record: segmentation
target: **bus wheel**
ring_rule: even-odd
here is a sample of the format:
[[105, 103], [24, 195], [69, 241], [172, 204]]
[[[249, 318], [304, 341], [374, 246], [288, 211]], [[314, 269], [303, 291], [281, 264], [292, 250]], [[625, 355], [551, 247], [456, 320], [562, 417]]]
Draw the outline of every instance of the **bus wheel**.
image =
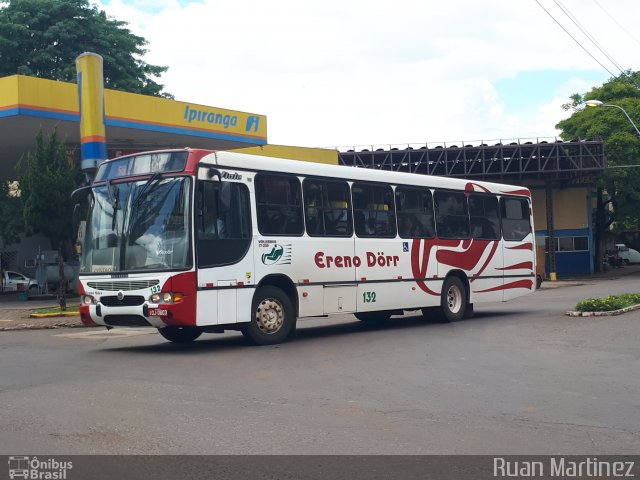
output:
[[289, 298], [281, 289], [271, 286], [259, 287], [255, 294], [252, 305], [252, 317], [249, 323], [245, 324], [241, 330], [245, 338], [258, 345], [268, 345], [280, 343], [286, 339], [295, 327], [295, 316], [292, 302]]
[[200, 329], [193, 327], [166, 327], [158, 329], [159, 333], [166, 339], [172, 342], [177, 343], [188, 343], [193, 341], [199, 337], [202, 332]]
[[354, 313], [354, 316], [359, 320], [365, 322], [377, 323], [381, 323], [385, 322], [389, 320], [391, 316], [391, 312], [385, 311], [375, 311], [373, 312], [364, 312]]
[[445, 316], [441, 307], [425, 307], [421, 309], [421, 311], [423, 316], [425, 320], [433, 322], [444, 323], [448, 322]]
[[459, 320], [463, 318], [465, 314], [467, 306], [467, 292], [462, 280], [455, 276], [450, 276], [444, 281], [441, 297], [441, 309], [446, 321], [450, 322]]

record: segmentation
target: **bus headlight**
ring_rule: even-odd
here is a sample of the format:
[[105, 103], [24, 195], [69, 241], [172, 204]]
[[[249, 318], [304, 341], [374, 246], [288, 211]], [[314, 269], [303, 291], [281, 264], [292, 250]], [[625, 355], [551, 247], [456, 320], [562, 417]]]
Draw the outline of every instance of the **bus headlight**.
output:
[[182, 301], [183, 297], [182, 293], [166, 292], [158, 293], [151, 295], [150, 302], [154, 304], [167, 304], [178, 303]]
[[93, 296], [89, 295], [82, 295], [81, 302], [84, 305], [94, 305], [97, 303], [95, 298]]

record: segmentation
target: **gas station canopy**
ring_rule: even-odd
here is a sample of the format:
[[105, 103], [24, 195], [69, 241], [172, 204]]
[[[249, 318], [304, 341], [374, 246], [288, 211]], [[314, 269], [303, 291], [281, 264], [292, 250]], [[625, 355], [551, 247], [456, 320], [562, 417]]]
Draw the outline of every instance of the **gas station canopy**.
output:
[[[224, 150], [267, 145], [267, 116], [194, 104], [161, 98], [105, 89], [104, 101], [107, 147], [111, 156], [144, 150], [190, 147]], [[23, 154], [34, 150], [36, 134], [40, 128], [47, 134], [56, 128], [60, 139], [72, 150], [80, 147], [80, 117], [77, 85], [68, 83], [18, 75], [0, 78], [0, 179], [11, 179], [14, 175], [14, 166]]]

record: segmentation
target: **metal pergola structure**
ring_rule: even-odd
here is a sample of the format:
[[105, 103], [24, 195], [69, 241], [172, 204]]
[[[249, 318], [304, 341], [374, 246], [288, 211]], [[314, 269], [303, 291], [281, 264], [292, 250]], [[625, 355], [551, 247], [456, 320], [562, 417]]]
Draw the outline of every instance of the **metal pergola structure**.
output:
[[431, 148], [426, 145], [418, 148], [371, 148], [353, 149], [338, 152], [341, 165], [441, 176], [484, 179], [491, 181], [500, 179], [511, 180], [519, 179], [574, 180], [586, 177], [587, 181], [604, 170], [606, 163], [602, 140], [592, 140], [537, 142], [515, 140], [503, 143], [455, 146], [438, 146]]
[[339, 163], [348, 166], [440, 176], [481, 179], [489, 181], [516, 183], [524, 183], [528, 180], [543, 180], [545, 188], [547, 232], [551, 249], [548, 253], [551, 276], [555, 276], [556, 268], [552, 188], [567, 184], [589, 184], [607, 168], [602, 139], [562, 141], [557, 140], [517, 140], [473, 144], [449, 145], [444, 144], [431, 147], [427, 144], [416, 147], [409, 145], [405, 148], [391, 147], [387, 148], [363, 147], [339, 151]]

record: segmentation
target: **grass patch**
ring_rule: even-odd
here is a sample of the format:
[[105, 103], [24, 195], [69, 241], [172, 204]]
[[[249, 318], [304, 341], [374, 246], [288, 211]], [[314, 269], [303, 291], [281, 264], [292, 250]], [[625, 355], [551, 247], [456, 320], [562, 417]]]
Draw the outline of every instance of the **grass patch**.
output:
[[640, 304], [640, 293], [627, 293], [619, 295], [612, 295], [602, 298], [591, 298], [581, 301], [576, 305], [575, 310], [581, 312], [604, 312], [616, 310]]
[[67, 306], [67, 308], [65, 311], [61, 311], [60, 307], [53, 307], [37, 309], [31, 313], [35, 314], [63, 314], [61, 313], [70, 314], [79, 314], [79, 306]]

